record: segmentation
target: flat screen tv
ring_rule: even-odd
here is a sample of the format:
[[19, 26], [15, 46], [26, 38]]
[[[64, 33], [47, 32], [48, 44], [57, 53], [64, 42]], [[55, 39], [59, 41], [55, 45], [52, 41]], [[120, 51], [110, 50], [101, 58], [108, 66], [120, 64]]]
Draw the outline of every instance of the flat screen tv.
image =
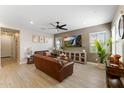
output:
[[81, 39], [81, 35], [76, 35], [69, 37], [65, 37], [64, 39], [64, 43], [65, 47], [81, 47], [82, 45]]

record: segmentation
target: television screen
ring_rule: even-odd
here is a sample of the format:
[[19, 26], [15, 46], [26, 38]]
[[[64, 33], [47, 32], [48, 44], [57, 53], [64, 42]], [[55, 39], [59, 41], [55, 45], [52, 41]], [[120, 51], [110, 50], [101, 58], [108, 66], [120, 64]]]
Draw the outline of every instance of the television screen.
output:
[[64, 43], [65, 47], [81, 47], [82, 46], [81, 39], [81, 35], [75, 35], [73, 36], [64, 38]]

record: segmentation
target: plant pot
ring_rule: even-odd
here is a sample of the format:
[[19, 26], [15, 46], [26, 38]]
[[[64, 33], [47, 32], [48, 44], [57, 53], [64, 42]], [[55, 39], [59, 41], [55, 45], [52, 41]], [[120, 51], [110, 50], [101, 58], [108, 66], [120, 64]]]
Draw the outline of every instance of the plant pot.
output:
[[97, 67], [100, 69], [104, 69], [103, 70], [105, 69], [105, 64], [101, 63], [97, 63]]

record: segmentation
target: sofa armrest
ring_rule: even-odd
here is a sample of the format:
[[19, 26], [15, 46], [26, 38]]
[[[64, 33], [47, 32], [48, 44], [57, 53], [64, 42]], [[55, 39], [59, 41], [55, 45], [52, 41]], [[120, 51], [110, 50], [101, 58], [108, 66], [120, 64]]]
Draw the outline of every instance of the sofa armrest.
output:
[[62, 67], [59, 72], [62, 72], [63, 70], [63, 72], [70, 69], [71, 70], [73, 71], [73, 68], [74, 62], [69, 62], [64, 65]]
[[59, 71], [59, 81], [61, 82], [63, 80], [65, 80], [63, 79], [71, 75], [72, 75], [73, 71], [73, 68], [74, 62], [70, 62], [68, 63], [63, 66], [62, 67]]
[[62, 69], [68, 67], [69, 66], [73, 66], [74, 62], [69, 62], [65, 64], [62, 68]]

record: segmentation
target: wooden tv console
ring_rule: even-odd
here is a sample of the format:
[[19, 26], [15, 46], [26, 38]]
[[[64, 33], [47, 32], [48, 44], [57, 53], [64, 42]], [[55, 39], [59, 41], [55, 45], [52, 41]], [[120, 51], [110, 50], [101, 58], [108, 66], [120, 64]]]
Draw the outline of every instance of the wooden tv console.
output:
[[58, 51], [58, 55], [59, 54], [63, 53], [67, 55], [66, 56], [75, 62], [85, 64], [87, 63], [87, 53], [85, 52], [79, 52], [65, 51]]

